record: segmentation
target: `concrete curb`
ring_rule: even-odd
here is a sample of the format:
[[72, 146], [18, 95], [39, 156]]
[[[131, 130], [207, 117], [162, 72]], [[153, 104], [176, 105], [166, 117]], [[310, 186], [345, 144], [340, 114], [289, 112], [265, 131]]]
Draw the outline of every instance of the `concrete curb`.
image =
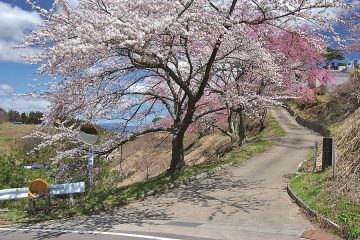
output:
[[284, 106], [283, 106], [296, 121], [299, 124], [304, 127], [312, 130], [316, 132], [325, 137], [330, 137], [331, 133], [330, 130], [320, 124], [313, 122], [307, 119], [305, 119], [295, 113], [290, 107], [285, 104]]
[[327, 218], [326, 218], [312, 209], [308, 206], [307, 206], [305, 202], [297, 196], [296, 195], [293, 191], [290, 186], [290, 183], [288, 183], [287, 188], [287, 192], [289, 195], [295, 202], [298, 206], [306, 211], [309, 215], [318, 219], [320, 223], [327, 227], [340, 232], [341, 233], [345, 233], [346, 231], [341, 226]]

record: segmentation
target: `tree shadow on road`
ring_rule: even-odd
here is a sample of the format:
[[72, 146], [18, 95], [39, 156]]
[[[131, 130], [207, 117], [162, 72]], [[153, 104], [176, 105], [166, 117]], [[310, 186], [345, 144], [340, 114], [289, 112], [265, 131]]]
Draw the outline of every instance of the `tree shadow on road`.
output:
[[[251, 181], [236, 177], [229, 171], [225, 171], [203, 180], [193, 182], [189, 185], [174, 190], [170, 192], [151, 197], [139, 202], [101, 213], [97, 215], [76, 217], [72, 218], [46, 222], [33, 225], [25, 224], [17, 226], [21, 228], [46, 229], [54, 229], [59, 230], [59, 233], [47, 232], [39, 232], [34, 239], [38, 240], [56, 238], [65, 233], [61, 233], [61, 230], [86, 231], [92, 231], [96, 230], [105, 231], [111, 229], [115, 226], [125, 224], [129, 224], [138, 226], [151, 225], [165, 224], [171, 221], [177, 220], [176, 215], [177, 211], [194, 211], [189, 214], [196, 214], [197, 210], [202, 211], [206, 211], [208, 221], [212, 220], [218, 215], [231, 216], [240, 212], [248, 214], [252, 212], [264, 209], [268, 204], [264, 197], [260, 197], [261, 193], [254, 191], [254, 194], [241, 194], [247, 190], [254, 190], [261, 187], [258, 185], [265, 180]], [[192, 206], [190, 210], [181, 208], [181, 206]]]

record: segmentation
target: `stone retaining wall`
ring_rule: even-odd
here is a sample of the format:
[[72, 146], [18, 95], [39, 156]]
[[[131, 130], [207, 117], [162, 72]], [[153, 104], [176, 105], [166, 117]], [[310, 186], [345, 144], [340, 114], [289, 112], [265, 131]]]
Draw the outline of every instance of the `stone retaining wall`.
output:
[[325, 137], [330, 137], [331, 133], [327, 128], [319, 124], [303, 118], [295, 113], [291, 108], [285, 105], [285, 107], [284, 107], [295, 119], [299, 124], [320, 134]]

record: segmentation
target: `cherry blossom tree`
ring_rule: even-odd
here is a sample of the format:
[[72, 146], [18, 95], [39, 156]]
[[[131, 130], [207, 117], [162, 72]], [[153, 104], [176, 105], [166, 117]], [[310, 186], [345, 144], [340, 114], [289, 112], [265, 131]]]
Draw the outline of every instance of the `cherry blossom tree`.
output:
[[[211, 79], [217, 79], [218, 66], [236, 66], [238, 59], [232, 57], [253, 51], [251, 40], [258, 34], [255, 44], [264, 49], [268, 29], [277, 29], [277, 33], [285, 33], [302, 34], [301, 27], [305, 25], [329, 27], [333, 18], [327, 14], [318, 14], [324, 11], [344, 5], [342, 0], [321, 0], [313, 1], [293, 0], [289, 1], [219, 0], [94, 0], [80, 1], [78, 7], [73, 8], [64, 0], [56, 0], [51, 10], [40, 9], [32, 0], [27, 1], [42, 14], [45, 22], [25, 40], [25, 46], [40, 47], [44, 50], [38, 55], [27, 57], [31, 62], [43, 64], [37, 71], [54, 77], [53, 84], [46, 90], [35, 95], [48, 99], [52, 105], [43, 122], [43, 127], [57, 127], [56, 134], [37, 133], [45, 139], [40, 147], [65, 139], [77, 143], [76, 131], [59, 120], [80, 118], [85, 121], [118, 120], [125, 125], [136, 124], [143, 127], [132, 133], [116, 135], [98, 145], [96, 150], [100, 154], [110, 153], [129, 140], [137, 136], [151, 132], [165, 131], [173, 135], [170, 171], [184, 166], [184, 137], [191, 124], [210, 114], [224, 110], [224, 106], [205, 108], [204, 103], [206, 89]], [[166, 116], [168, 124], [145, 127], [159, 112]], [[59, 154], [58, 159], [82, 154], [82, 149], [78, 147]], [[251, 86], [251, 80], [244, 85], [244, 94]]]
[[[248, 47], [249, 52], [243, 52], [238, 56], [237, 61], [232, 64], [227, 63], [217, 64], [215, 73], [208, 86], [208, 90], [219, 95], [220, 101], [226, 110], [226, 114], [223, 112], [216, 113], [216, 117], [212, 119], [212, 124], [230, 137], [233, 144], [241, 145], [245, 140], [246, 123], [245, 122], [246, 115], [252, 117], [256, 116], [262, 111], [271, 103], [275, 103], [273, 99], [278, 97], [275, 91], [265, 93], [265, 87], [273, 84], [280, 87], [280, 79], [279, 70], [271, 54], [264, 48], [260, 45], [253, 42], [251, 47]], [[227, 118], [227, 130], [220, 126], [222, 116]]]
[[348, 11], [346, 11], [343, 17], [344, 20], [343, 25], [347, 28], [349, 36], [347, 38], [346, 36], [347, 43], [347, 47], [344, 48], [347, 50], [358, 52], [360, 51], [360, 2], [356, 1], [353, 1], [351, 7]]
[[[242, 47], [243, 51], [237, 56], [232, 55], [233, 63], [225, 62], [214, 66], [216, 72], [210, 82], [208, 90], [220, 96], [220, 102], [224, 105], [227, 110], [227, 114], [220, 112], [207, 117], [210, 122], [225, 134], [229, 135], [233, 144], [241, 145], [245, 141], [246, 133], [246, 118], [252, 118], [260, 116], [262, 125], [259, 129], [264, 128], [264, 120], [268, 108], [275, 105], [282, 105], [281, 101], [287, 98], [300, 97], [306, 96], [309, 82], [319, 82], [323, 84], [327, 84], [331, 78], [328, 70], [323, 69], [321, 65], [324, 59], [322, 53], [326, 51], [326, 44], [318, 35], [304, 30], [301, 32], [279, 32], [274, 28], [271, 32], [266, 34], [267, 41], [262, 42], [255, 42], [256, 36], [252, 40], [252, 44], [246, 47]], [[227, 118], [227, 129], [225, 129], [218, 124], [224, 116]]]

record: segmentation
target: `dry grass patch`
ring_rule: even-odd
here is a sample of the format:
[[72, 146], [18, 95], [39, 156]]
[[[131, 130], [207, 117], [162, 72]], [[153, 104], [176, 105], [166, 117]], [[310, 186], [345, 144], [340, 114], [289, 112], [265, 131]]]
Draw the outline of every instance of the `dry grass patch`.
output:
[[0, 124], [0, 152], [2, 151], [9, 154], [17, 150], [25, 145], [26, 145], [25, 140], [21, 138], [32, 132], [34, 128], [34, 125], [24, 125], [26, 124], [19, 125], [8, 122], [7, 122]]

